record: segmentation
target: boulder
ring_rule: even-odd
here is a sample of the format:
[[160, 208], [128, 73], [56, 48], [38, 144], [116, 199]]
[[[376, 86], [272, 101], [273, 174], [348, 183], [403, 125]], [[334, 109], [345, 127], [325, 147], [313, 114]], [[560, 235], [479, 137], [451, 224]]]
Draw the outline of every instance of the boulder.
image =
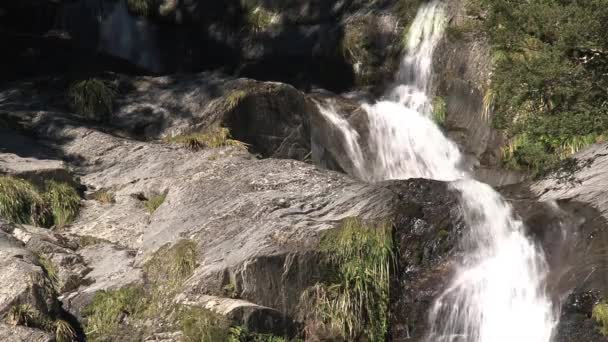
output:
[[47, 332], [42, 331], [38, 329], [20, 326], [14, 326], [3, 323], [0, 323], [0, 340], [7, 342], [52, 342], [56, 341], [54, 336]]

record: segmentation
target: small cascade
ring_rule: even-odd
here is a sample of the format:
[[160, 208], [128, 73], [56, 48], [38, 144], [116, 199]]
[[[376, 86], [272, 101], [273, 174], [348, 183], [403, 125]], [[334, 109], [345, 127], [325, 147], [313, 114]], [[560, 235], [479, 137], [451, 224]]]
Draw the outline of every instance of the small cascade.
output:
[[[369, 133], [364, 143], [356, 130], [332, 108], [321, 108], [321, 112], [343, 137], [346, 152], [351, 160], [353, 176], [371, 182], [393, 179], [425, 178], [451, 182], [453, 188], [461, 193], [463, 214], [470, 229], [461, 242], [465, 252], [456, 269], [454, 277], [430, 309], [427, 342], [549, 342], [557, 321], [557, 315], [545, 290], [545, 285], [548, 269], [543, 252], [526, 236], [524, 224], [515, 218], [511, 208], [497, 192], [487, 185], [476, 181], [462, 167], [462, 156], [457, 146], [449, 140], [432, 120], [431, 82], [433, 53], [442, 36], [446, 24], [445, 7], [440, 1], [432, 1], [422, 6], [409, 32], [407, 50], [394, 84], [387, 94], [387, 100], [361, 105], [368, 117]], [[368, 147], [367, 155], [363, 154], [363, 144]]]

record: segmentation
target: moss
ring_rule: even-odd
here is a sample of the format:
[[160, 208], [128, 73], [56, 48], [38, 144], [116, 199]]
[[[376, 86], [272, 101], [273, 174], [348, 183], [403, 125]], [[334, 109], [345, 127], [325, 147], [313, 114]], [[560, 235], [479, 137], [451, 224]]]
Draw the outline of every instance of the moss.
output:
[[226, 128], [221, 127], [216, 129], [211, 129], [205, 132], [186, 134], [168, 138], [166, 140], [167, 142], [180, 144], [192, 150], [196, 151], [205, 148], [216, 148], [229, 146], [233, 146], [247, 151], [247, 145], [231, 138], [230, 131]]
[[114, 85], [107, 81], [95, 78], [74, 82], [68, 90], [68, 98], [73, 109], [78, 113], [89, 119], [103, 122], [108, 121], [112, 113], [114, 100], [117, 93]]
[[383, 223], [371, 227], [357, 219], [351, 218], [344, 221], [339, 229], [330, 231], [323, 235], [320, 248], [327, 268], [335, 271], [334, 277], [307, 290], [302, 296], [301, 307], [305, 320], [311, 325], [321, 326], [323, 330], [347, 340], [356, 340], [364, 336], [369, 341], [383, 341], [388, 331], [389, 282], [394, 263], [394, 259], [391, 224]]
[[157, 195], [153, 196], [145, 202], [145, 206], [147, 210], [150, 214], [154, 213], [164, 202], [166, 198], [166, 194], [159, 194], [161, 195]]
[[608, 304], [604, 303], [600, 303], [600, 304], [595, 305], [592, 312], [592, 317], [595, 321], [601, 325], [600, 330], [601, 334], [605, 336], [608, 336]]
[[53, 217], [53, 222], [56, 227], [61, 227], [72, 222], [78, 215], [80, 208], [80, 197], [76, 190], [71, 186], [65, 183], [60, 183], [53, 181], [47, 183], [45, 195], [45, 198], [49, 204]]
[[108, 240], [92, 236], [86, 235], [82, 235], [84, 236], [78, 236], [78, 244], [79, 248], [83, 248], [89, 246], [104, 243], [111, 243]]

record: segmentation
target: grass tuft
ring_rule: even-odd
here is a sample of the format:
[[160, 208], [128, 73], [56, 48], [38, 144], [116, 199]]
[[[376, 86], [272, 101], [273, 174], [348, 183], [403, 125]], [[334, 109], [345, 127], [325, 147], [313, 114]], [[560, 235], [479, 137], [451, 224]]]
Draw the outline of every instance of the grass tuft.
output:
[[43, 256], [39, 255], [38, 258], [38, 263], [42, 268], [51, 282], [51, 284], [55, 290], [59, 289], [60, 282], [57, 268], [50, 260]]
[[248, 28], [254, 33], [258, 33], [267, 29], [275, 22], [278, 17], [277, 14], [260, 6], [248, 5], [244, 5], [245, 16], [245, 20]]
[[216, 148], [230, 146], [236, 147], [243, 150], [247, 150], [247, 144], [231, 138], [230, 132], [227, 128], [219, 127], [221, 128], [214, 129], [204, 132], [194, 133], [175, 136], [166, 139], [167, 142], [180, 144], [189, 149], [196, 151], [206, 148]]
[[92, 120], [104, 122], [108, 120], [112, 112], [113, 107], [113, 103], [117, 93], [114, 85], [108, 81], [92, 78], [82, 81], [76, 82], [69, 87], [68, 92], [68, 97], [74, 110], [85, 117]]
[[115, 203], [115, 194], [107, 190], [100, 190], [96, 192], [92, 195], [93, 199], [103, 204], [111, 204]]
[[437, 96], [433, 99], [432, 106], [432, 116], [433, 120], [438, 126], [442, 127], [446, 126], [445, 125], [447, 110], [447, 106], [445, 100], [441, 97]]
[[28, 304], [14, 304], [10, 309], [6, 317], [6, 320], [9, 325], [16, 326], [20, 325], [28, 327], [34, 326], [36, 323], [38, 314], [32, 306]]
[[178, 319], [180, 323], [180, 328], [184, 336], [184, 342], [204, 342], [229, 341], [230, 336], [229, 323], [225, 318], [208, 310], [202, 308], [183, 306], [178, 312]]
[[388, 313], [390, 273], [393, 267], [394, 261], [391, 224], [383, 223], [371, 228], [356, 218], [345, 219], [340, 228], [328, 232], [323, 236], [320, 248], [327, 266], [336, 272], [334, 278], [325, 283], [319, 283], [305, 291], [301, 299], [301, 305], [309, 328], [323, 330], [346, 340], [357, 340], [361, 338], [371, 341], [383, 341], [388, 331]]
[[56, 227], [62, 227], [71, 222], [77, 217], [80, 207], [80, 197], [77, 191], [71, 186], [65, 183], [60, 183], [53, 181], [47, 183], [45, 197], [46, 200], [49, 204], [53, 217], [53, 221]]
[[226, 100], [225, 100], [228, 107], [228, 111], [229, 111], [235, 108], [248, 94], [246, 91], [242, 90], [235, 90], [226, 96]]
[[151, 0], [127, 0], [127, 5], [129, 10], [135, 14], [141, 16], [148, 16], [151, 14], [153, 6], [153, 1]]
[[72, 342], [76, 340], [76, 334], [74, 329], [70, 323], [64, 320], [57, 320], [54, 322], [55, 332], [55, 338], [57, 342]]
[[45, 227], [50, 227], [53, 221], [51, 211], [48, 205], [35, 187], [30, 183], [24, 180], [9, 176], [0, 176], [0, 216], [12, 223], [29, 224]]
[[82, 311], [86, 318], [86, 333], [88, 341], [102, 341], [106, 338], [114, 335], [119, 328], [124, 317], [140, 315], [145, 308], [145, 295], [142, 288], [138, 287], [128, 287], [113, 291], [98, 291], [95, 295], [93, 301]]
[[164, 202], [166, 198], [167, 194], [159, 194], [161, 195], [157, 195], [153, 196], [145, 202], [145, 206], [147, 210], [150, 214], [154, 213]]
[[600, 304], [595, 305], [592, 312], [592, 317], [595, 321], [601, 325], [600, 330], [601, 334], [605, 336], [608, 336], [608, 304], [604, 303], [600, 303]]

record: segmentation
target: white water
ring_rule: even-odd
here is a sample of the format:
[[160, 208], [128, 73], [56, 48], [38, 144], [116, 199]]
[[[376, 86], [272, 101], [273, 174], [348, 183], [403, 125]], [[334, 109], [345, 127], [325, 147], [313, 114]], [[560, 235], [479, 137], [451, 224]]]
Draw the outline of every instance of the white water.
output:
[[404, 58], [395, 84], [388, 93], [388, 100], [362, 105], [369, 117], [369, 137], [365, 143], [369, 146], [369, 156], [364, 156], [360, 135], [332, 108], [321, 108], [322, 112], [342, 135], [353, 167], [352, 175], [368, 181], [378, 181], [390, 179], [427, 178], [452, 182], [452, 187], [461, 193], [463, 214], [470, 229], [462, 239], [464, 255], [457, 266], [452, 280], [430, 309], [427, 342], [549, 342], [558, 317], [544, 289], [548, 270], [542, 251], [526, 237], [523, 224], [515, 218], [509, 205], [489, 186], [474, 180], [461, 167], [462, 156], [456, 145], [447, 138], [431, 119], [432, 106], [430, 101], [433, 52], [442, 35], [445, 24], [444, 6], [438, 1], [431, 1], [420, 9], [408, 35], [408, 50]]

